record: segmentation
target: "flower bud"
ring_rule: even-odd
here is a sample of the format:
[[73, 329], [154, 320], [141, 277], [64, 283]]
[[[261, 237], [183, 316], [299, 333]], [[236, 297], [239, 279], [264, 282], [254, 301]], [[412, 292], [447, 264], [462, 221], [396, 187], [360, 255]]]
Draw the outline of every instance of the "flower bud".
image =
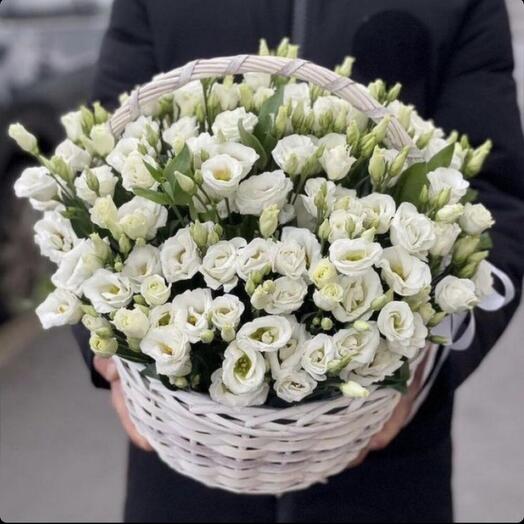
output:
[[377, 144], [382, 143], [387, 133], [391, 120], [391, 116], [387, 115], [375, 126], [371, 132], [375, 138]]
[[386, 164], [384, 155], [378, 147], [379, 146], [375, 146], [373, 153], [369, 161], [368, 171], [373, 185], [376, 187], [380, 187], [384, 177], [386, 170]]
[[190, 233], [193, 240], [200, 249], [204, 249], [207, 245], [208, 235], [208, 231], [206, 227], [198, 221], [195, 221], [190, 227]]
[[443, 336], [432, 335], [429, 337], [429, 341], [435, 344], [440, 345], [448, 345], [450, 341], [449, 340], [448, 338]]
[[95, 153], [102, 157], [107, 156], [113, 149], [115, 145], [115, 140], [109, 128], [106, 124], [97, 124], [92, 127], [90, 134], [91, 144]]
[[355, 60], [354, 58], [350, 56], [346, 56], [343, 61], [342, 64], [336, 66], [335, 71], [335, 72], [341, 76], [348, 77], [351, 75], [353, 65]]
[[427, 323], [427, 327], [431, 328], [436, 326], [440, 324], [445, 317], [446, 317], [447, 313], [443, 312], [437, 312], [431, 317]]
[[121, 234], [118, 239], [118, 241], [119, 249], [122, 254], [127, 255], [130, 251], [132, 247], [130, 239], [125, 234]]
[[332, 329], [334, 325], [333, 320], [328, 317], [323, 317], [321, 320], [321, 321], [320, 325], [323, 330], [328, 331]]
[[479, 237], [471, 236], [465, 236], [465, 237], [458, 239], [454, 246], [453, 255], [453, 261], [457, 264], [461, 264], [465, 262], [467, 258], [475, 252], [478, 246], [480, 241]]
[[397, 177], [402, 173], [404, 166], [406, 160], [409, 153], [409, 146], [405, 146], [402, 150], [395, 158], [391, 164], [389, 171], [389, 177], [393, 179]]
[[364, 321], [360, 320], [356, 320], [353, 324], [353, 326], [357, 331], [362, 332], [369, 330], [370, 327], [368, 323]]
[[185, 389], [188, 387], [189, 383], [186, 377], [170, 377], [169, 380], [171, 384], [172, 385], [179, 389]]
[[400, 93], [403, 85], [398, 82], [392, 86], [387, 93], [386, 98], [387, 103], [390, 103], [397, 99]]
[[263, 210], [259, 220], [259, 227], [261, 235], [265, 238], [271, 237], [276, 230], [278, 226], [278, 218], [280, 211], [277, 205], [271, 205]]
[[277, 114], [275, 118], [275, 130], [277, 138], [282, 138], [287, 130], [288, 122], [288, 107], [283, 105], [279, 107]]
[[94, 117], [96, 124], [101, 124], [106, 123], [109, 118], [109, 114], [99, 102], [94, 102], [93, 105], [93, 111]]
[[27, 131], [23, 125], [18, 123], [9, 125], [8, 134], [17, 144], [22, 150], [34, 155], [38, 154], [38, 145], [36, 137]]
[[330, 226], [329, 221], [328, 219], [325, 219], [321, 224], [318, 229], [318, 237], [322, 240], [328, 240], [331, 230]]
[[431, 304], [427, 302], [419, 306], [417, 311], [421, 316], [423, 320], [424, 323], [430, 322], [428, 321], [435, 316], [435, 311]]
[[116, 354], [118, 347], [118, 341], [114, 338], [105, 338], [101, 337], [95, 333], [92, 333], [89, 340], [89, 345], [91, 350], [98, 356], [104, 358], [108, 358]]
[[433, 136], [435, 130], [431, 130], [427, 132], [422, 134], [418, 139], [416, 143], [416, 145], [419, 149], [423, 149], [426, 147]]
[[185, 175], [178, 171], [175, 171], [174, 175], [177, 182], [180, 187], [184, 192], [189, 194], [193, 194], [195, 190], [195, 185], [192, 179], [186, 175]]
[[470, 279], [477, 273], [479, 263], [477, 262], [469, 262], [456, 273], [459, 278]]
[[234, 340], [236, 335], [235, 329], [231, 326], [225, 326], [225, 327], [221, 329], [221, 338], [226, 342], [230, 342]]
[[339, 387], [344, 396], [351, 398], [365, 398], [369, 396], [369, 391], [356, 382], [354, 381], [349, 381], [342, 384]]
[[464, 206], [461, 204], [445, 204], [442, 208], [438, 210], [435, 217], [437, 222], [449, 223], [453, 223], [457, 221], [464, 212]]
[[239, 85], [239, 95], [240, 105], [246, 109], [249, 113], [253, 108], [253, 92], [251, 88], [246, 84], [243, 83]]
[[204, 330], [201, 335], [201, 340], [202, 342], [207, 344], [212, 342], [214, 338], [214, 333], [213, 331], [208, 329], [209, 330]]
[[346, 131], [346, 142], [350, 147], [352, 151], [357, 149], [359, 144], [360, 136], [360, 131], [357, 124], [355, 120], [352, 120]]
[[258, 54], [261, 56], [268, 56], [271, 54], [266, 40], [263, 37], [259, 42], [259, 47]]
[[469, 159], [465, 164], [464, 169], [464, 177], [469, 178], [476, 176], [481, 170], [486, 159], [490, 153], [492, 148], [492, 140], [488, 140], [479, 147], [473, 151], [473, 153]]
[[386, 93], [386, 89], [384, 81], [380, 79], [378, 79], [368, 84], [368, 90], [371, 96], [373, 96], [377, 101], [382, 102], [385, 98]]

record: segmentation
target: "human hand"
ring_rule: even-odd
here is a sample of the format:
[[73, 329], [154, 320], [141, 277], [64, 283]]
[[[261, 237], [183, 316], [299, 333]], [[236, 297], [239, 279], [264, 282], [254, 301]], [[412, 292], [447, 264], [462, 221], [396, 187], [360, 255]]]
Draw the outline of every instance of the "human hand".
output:
[[418, 366], [412, 381], [407, 391], [401, 398], [393, 412], [390, 418], [379, 432], [372, 437], [367, 447], [362, 450], [354, 461], [348, 467], [355, 467], [361, 464], [370, 452], [380, 450], [386, 448], [400, 432], [406, 423], [411, 412], [413, 404], [417, 397], [422, 387], [422, 380], [427, 356]]
[[97, 372], [101, 374], [110, 385], [111, 391], [112, 404], [119, 418], [122, 425], [130, 440], [138, 447], [145, 451], [152, 451], [153, 449], [147, 441], [137, 430], [129, 415], [123, 394], [120, 379], [115, 364], [112, 359], [108, 359], [95, 356], [93, 364]]

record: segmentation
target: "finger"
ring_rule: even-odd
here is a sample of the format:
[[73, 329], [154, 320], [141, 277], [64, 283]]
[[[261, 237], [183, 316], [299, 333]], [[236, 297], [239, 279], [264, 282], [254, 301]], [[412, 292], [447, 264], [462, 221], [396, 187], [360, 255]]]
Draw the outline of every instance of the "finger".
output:
[[403, 427], [409, 411], [409, 400], [403, 397], [395, 409], [390, 419], [385, 424], [380, 432], [373, 436], [369, 444], [369, 449], [373, 451], [383, 449], [388, 446], [395, 437], [396, 437]]
[[105, 380], [109, 382], [113, 382], [119, 379], [119, 377], [115, 362], [112, 359], [102, 358], [98, 356], [95, 356], [93, 362], [94, 368]]
[[348, 468], [353, 468], [358, 466], [362, 464], [366, 458], [369, 452], [369, 448], [367, 447], [363, 449], [362, 449], [355, 459], [349, 464]]
[[120, 382], [114, 382], [112, 385], [112, 399], [113, 405], [118, 415], [123, 427], [131, 441], [138, 447], [146, 451], [152, 451], [152, 448], [145, 438], [137, 431], [135, 426], [130, 417], [123, 395], [122, 388]]

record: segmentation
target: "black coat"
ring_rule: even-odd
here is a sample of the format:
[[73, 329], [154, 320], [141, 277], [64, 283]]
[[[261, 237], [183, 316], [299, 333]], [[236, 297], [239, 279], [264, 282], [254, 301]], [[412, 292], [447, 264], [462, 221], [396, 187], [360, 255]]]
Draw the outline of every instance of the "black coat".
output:
[[387, 449], [369, 457], [363, 466], [338, 476], [328, 484], [277, 500], [270, 497], [236, 497], [220, 491], [212, 491], [175, 475], [154, 457], [131, 448], [128, 490], [127, 515], [128, 519], [195, 520], [351, 520], [449, 520], [451, 516], [450, 476], [451, 472], [450, 422], [454, 389], [474, 371], [506, 327], [519, 302], [524, 263], [524, 145], [512, 74], [513, 61], [507, 15], [503, 0], [314, 0], [115, 0], [109, 29], [104, 39], [94, 90], [94, 98], [114, 107], [119, 94], [149, 80], [154, 74], [172, 69], [193, 59], [257, 51], [259, 39], [264, 36], [272, 47], [285, 35], [301, 45], [301, 56], [331, 68], [349, 54], [356, 56], [353, 78], [365, 82], [380, 77], [390, 83], [400, 81], [403, 85], [401, 100], [415, 104], [422, 116], [430, 117], [448, 132], [454, 129], [467, 133], [474, 145], [490, 137], [494, 143], [493, 152], [484, 172], [476, 182], [482, 200], [493, 212], [497, 221], [493, 230], [494, 248], [490, 260], [510, 275], [519, 293], [515, 301], [497, 313], [476, 312], [477, 332], [473, 345], [466, 351], [452, 354], [443, 366], [430, 395], [414, 420]]

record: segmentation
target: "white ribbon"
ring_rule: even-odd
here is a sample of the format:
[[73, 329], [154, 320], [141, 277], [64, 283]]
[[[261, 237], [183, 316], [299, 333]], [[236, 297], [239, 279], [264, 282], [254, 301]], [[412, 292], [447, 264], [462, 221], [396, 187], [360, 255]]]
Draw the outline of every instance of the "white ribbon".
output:
[[[452, 342], [444, 347], [460, 351], [468, 348], [472, 343], [475, 333], [475, 315], [470, 311], [453, 314], [445, 318], [439, 325], [432, 329], [432, 334], [442, 336]], [[495, 311], [500, 309], [513, 300], [515, 296], [515, 289], [511, 280], [505, 273], [488, 262], [493, 276], [497, 277], [503, 288], [503, 292], [499, 293], [493, 288], [492, 293], [481, 300], [477, 307], [485, 311]], [[455, 339], [456, 334], [466, 321], [467, 323], [460, 336]]]

